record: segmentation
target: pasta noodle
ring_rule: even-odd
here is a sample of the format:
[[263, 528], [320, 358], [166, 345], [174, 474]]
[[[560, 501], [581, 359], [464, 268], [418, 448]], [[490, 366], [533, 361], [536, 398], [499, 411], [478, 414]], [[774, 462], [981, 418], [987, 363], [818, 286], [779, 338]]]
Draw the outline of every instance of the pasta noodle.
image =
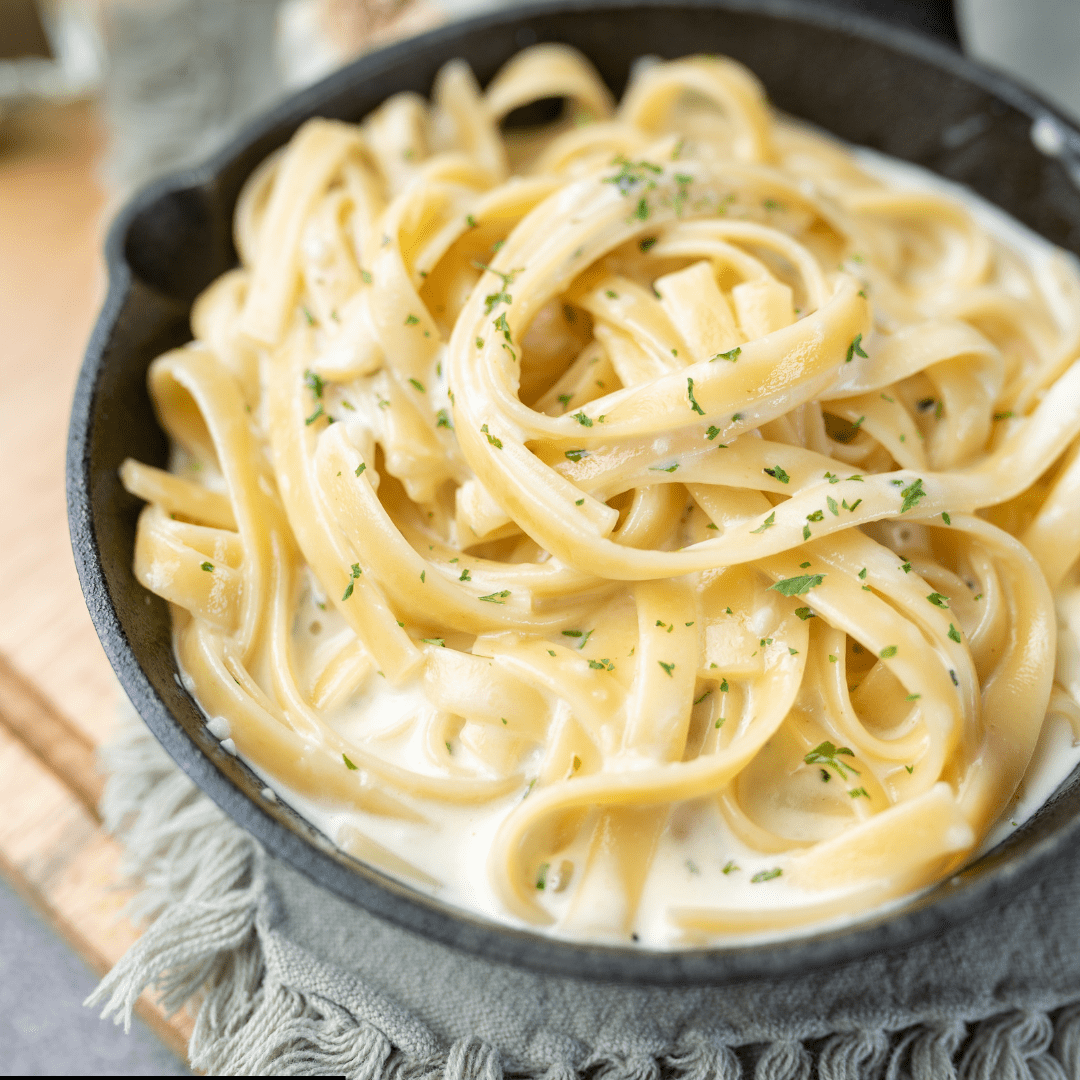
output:
[[[461, 61], [441, 70], [430, 102], [400, 93], [358, 125], [313, 119], [249, 178], [235, 213], [239, 267], [214, 282], [193, 306], [193, 341], [151, 364], [149, 390], [175, 451], [169, 472], [127, 460], [121, 480], [144, 501], [134, 557], [138, 580], [171, 603], [178, 660], [202, 708], [286, 797], [339, 814], [336, 842], [386, 872], [468, 904], [452, 860], [482, 861], [491, 896], [471, 902], [498, 918], [572, 936], [618, 941], [640, 937], [653, 896], [672, 945], [789, 928], [868, 909], [937, 881], [971, 858], [1018, 791], [1048, 714], [1079, 720], [1080, 276], [1063, 254], [1037, 269], [950, 197], [885, 182], [847, 148], [772, 111], [752, 74], [716, 56], [641, 65], [618, 107], [589, 64], [570, 48], [543, 44], [516, 55], [483, 93]], [[567, 118], [525, 135], [505, 136], [498, 126], [512, 110], [552, 96], [569, 99]], [[686, 864], [687, 887], [671, 885], [672, 857]]]

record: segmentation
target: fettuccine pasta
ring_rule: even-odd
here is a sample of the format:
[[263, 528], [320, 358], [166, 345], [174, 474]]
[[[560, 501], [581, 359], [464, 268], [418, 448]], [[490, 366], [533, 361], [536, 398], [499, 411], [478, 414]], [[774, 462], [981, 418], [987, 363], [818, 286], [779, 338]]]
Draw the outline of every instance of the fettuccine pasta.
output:
[[[251, 176], [236, 207], [237, 266], [202, 293], [191, 312], [194, 340], [151, 364], [149, 390], [175, 451], [169, 472], [128, 460], [121, 478], [144, 501], [134, 556], [138, 580], [171, 604], [178, 664], [215, 730], [295, 805], [320, 808], [338, 845], [398, 878], [513, 923], [596, 940], [635, 940], [656, 911], [665, 944], [775, 931], [866, 910], [940, 880], [972, 856], [1018, 791], [1048, 713], [1078, 721], [1077, 566], [1080, 541], [1080, 277], [1064, 254], [1037, 270], [949, 197], [881, 181], [846, 148], [775, 113], [747, 69], [716, 56], [642, 65], [617, 107], [589, 63], [569, 48], [544, 44], [519, 53], [482, 93], [461, 61], [441, 70], [430, 101], [399, 93], [359, 124], [313, 119]], [[515, 109], [552, 97], [569, 99], [564, 119], [527, 135], [505, 136], [498, 125]]]

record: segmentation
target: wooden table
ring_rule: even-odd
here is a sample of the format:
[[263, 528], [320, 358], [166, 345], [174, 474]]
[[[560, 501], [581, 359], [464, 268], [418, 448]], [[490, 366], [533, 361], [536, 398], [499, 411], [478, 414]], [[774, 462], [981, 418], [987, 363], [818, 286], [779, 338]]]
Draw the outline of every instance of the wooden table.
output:
[[[72, 393], [85, 344], [106, 288], [100, 247], [112, 207], [97, 174], [103, 142], [99, 120], [91, 103], [24, 110], [0, 122], [0, 456], [0, 778], [0, 872], [94, 969], [105, 974], [140, 933], [121, 913], [132, 892], [118, 884], [119, 845], [103, 832], [96, 807], [104, 780], [96, 768], [95, 749], [114, 729], [120, 692], [84, 606], [71, 554], [64, 496], [65, 439]], [[144, 995], [137, 1010], [167, 1045], [184, 1059], [192, 1020], [184, 1013], [170, 1020]]]

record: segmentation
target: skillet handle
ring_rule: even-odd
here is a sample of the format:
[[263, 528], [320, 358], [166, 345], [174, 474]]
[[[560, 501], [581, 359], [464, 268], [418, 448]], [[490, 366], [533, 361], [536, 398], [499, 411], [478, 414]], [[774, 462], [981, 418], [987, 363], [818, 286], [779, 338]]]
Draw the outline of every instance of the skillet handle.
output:
[[833, 7], [861, 12], [919, 31], [942, 40], [958, 50], [962, 49], [955, 9], [954, 0], [821, 0]]

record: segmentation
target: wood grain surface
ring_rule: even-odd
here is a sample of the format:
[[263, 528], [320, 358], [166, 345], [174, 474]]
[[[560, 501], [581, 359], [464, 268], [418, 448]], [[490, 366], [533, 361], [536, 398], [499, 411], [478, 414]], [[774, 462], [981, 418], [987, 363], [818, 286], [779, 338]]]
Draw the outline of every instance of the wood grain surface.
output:
[[[0, 726], [0, 872], [96, 971], [103, 975], [138, 937], [140, 930], [122, 915], [131, 891], [119, 884], [120, 846], [102, 830], [96, 808], [103, 781], [96, 768], [95, 749], [114, 728], [119, 690], [82, 601], [68, 538], [64, 492], [65, 439], [72, 392], [86, 342], [105, 289], [100, 253], [108, 198], [97, 177], [103, 141], [97, 114], [89, 103], [23, 109], [0, 122], [0, 456]], [[170, 1019], [144, 994], [137, 1011], [165, 1043], [184, 1059], [192, 1022], [185, 1012]]]

